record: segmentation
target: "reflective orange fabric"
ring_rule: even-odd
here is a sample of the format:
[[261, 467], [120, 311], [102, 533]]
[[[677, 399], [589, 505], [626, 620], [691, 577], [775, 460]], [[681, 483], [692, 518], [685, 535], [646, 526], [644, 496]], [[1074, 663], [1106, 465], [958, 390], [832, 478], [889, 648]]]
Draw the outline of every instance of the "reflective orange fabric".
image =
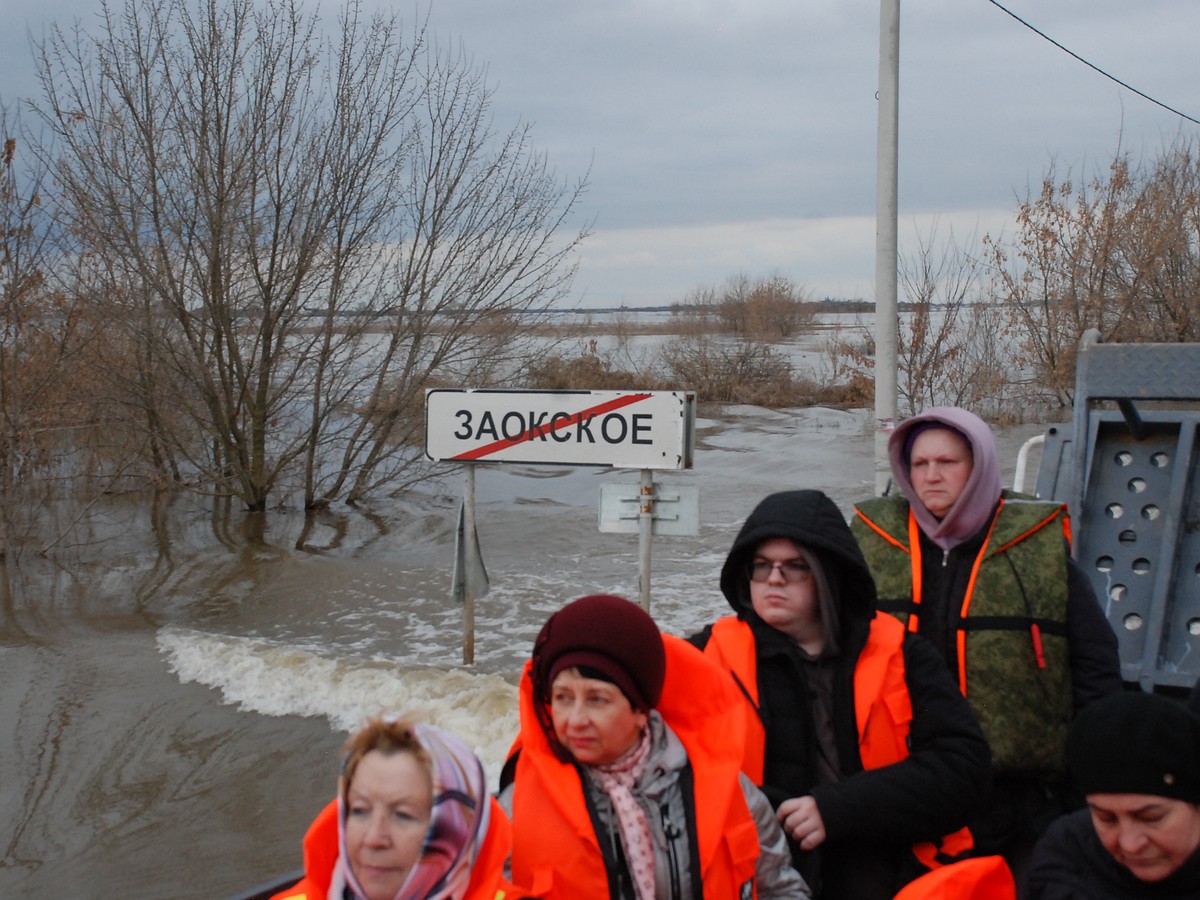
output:
[[[856, 725], [858, 730], [860, 758], [865, 769], [875, 769], [903, 760], [908, 756], [908, 737], [912, 714], [911, 698], [908, 693], [902, 647], [906, 628], [892, 616], [877, 614], [871, 622], [869, 637], [857, 660], [854, 679]], [[735, 676], [754, 712], [748, 719], [743, 770], [756, 784], [762, 785], [766, 735], [758, 713], [757, 671], [754, 639], [749, 624], [730, 615], [715, 622], [705, 652]], [[973, 839], [966, 828], [944, 837], [940, 845], [926, 843], [915, 845], [912, 851], [928, 869], [938, 866], [943, 858], [956, 856], [973, 846]]]
[[[686, 747], [695, 779], [695, 812], [701, 874], [705, 898], [737, 897], [741, 886], [754, 879], [759, 850], [757, 829], [747, 807], [739, 779], [745, 718], [744, 707], [724, 673], [689, 643], [664, 634], [667, 662], [665, 683], [658, 711]], [[512, 878], [546, 900], [583, 900], [610, 896], [602, 853], [586, 806], [580, 774], [574, 765], [557, 760], [535, 714], [529, 662], [521, 678], [520, 701], [521, 731], [513, 794], [513, 835]]]
[[1003, 858], [999, 856], [987, 856], [960, 861], [943, 866], [913, 881], [897, 894], [894, 900], [1015, 900], [1017, 895], [1014, 877]]

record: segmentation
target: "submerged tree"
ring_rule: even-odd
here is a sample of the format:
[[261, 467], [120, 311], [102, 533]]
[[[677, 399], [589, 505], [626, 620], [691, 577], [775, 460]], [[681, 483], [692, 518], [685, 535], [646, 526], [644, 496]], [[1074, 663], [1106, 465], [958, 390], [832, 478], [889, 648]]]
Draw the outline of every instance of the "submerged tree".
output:
[[91, 471], [87, 458], [94, 446], [96, 417], [90, 382], [82, 372], [80, 358], [94, 332], [79, 307], [53, 288], [50, 274], [62, 265], [51, 241], [50, 215], [44, 205], [46, 172], [32, 158], [29, 138], [14, 111], [0, 104], [0, 375], [0, 559], [9, 554], [22, 538], [35, 535], [34, 523], [56, 484], [79, 484]]
[[[902, 417], [911, 416], [928, 407], [940, 405], [964, 406], [992, 419], [1019, 415], [1008, 392], [1012, 371], [1005, 357], [1002, 312], [986, 303], [980, 283], [977, 261], [952, 234], [937, 246], [936, 226], [926, 235], [916, 234], [914, 249], [901, 255], [898, 264], [898, 283], [901, 305], [897, 325], [897, 389], [898, 411]], [[835, 377], [863, 380], [871, 378], [876, 362], [875, 324], [860, 319], [854, 326], [835, 327], [824, 345], [829, 371]]]
[[983, 302], [977, 262], [951, 234], [935, 253], [935, 233], [917, 237], [915, 250], [900, 259], [899, 280], [906, 311], [898, 330], [898, 385], [902, 415], [913, 415], [932, 405], [962, 406], [997, 418], [1005, 413], [1005, 390], [1010, 368], [1003, 363], [1004, 348], [998, 312]]
[[380, 486], [401, 487], [417, 477], [424, 387], [449, 381], [483, 383], [516, 368], [532, 313], [559, 298], [570, 284], [572, 254], [585, 232], [567, 226], [584, 186], [561, 183], [531, 147], [525, 126], [497, 136], [490, 128], [490, 88], [464, 56], [432, 45], [421, 27], [406, 35], [395, 15], [366, 16], [357, 2], [343, 8], [331, 39], [296, 0], [128, 0], [119, 10], [105, 5], [99, 33], [54, 31], [39, 50], [44, 120], [56, 138], [51, 154], [66, 227], [86, 273], [77, 286], [110, 328], [110, 368], [134, 427], [145, 432], [146, 464], [161, 476], [240, 498], [250, 510], [262, 510], [277, 490], [299, 486], [308, 509], [342, 498], [355, 501]]

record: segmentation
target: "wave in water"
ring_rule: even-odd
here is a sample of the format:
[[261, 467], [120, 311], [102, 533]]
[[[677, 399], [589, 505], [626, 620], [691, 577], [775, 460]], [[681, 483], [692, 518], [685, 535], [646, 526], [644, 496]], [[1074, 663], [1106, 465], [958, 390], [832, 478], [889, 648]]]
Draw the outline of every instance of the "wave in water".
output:
[[481, 758], [493, 787], [518, 727], [517, 688], [498, 676], [458, 669], [400, 668], [381, 660], [327, 659], [311, 651], [258, 639], [228, 636], [169, 626], [157, 633], [157, 644], [168, 665], [183, 683], [196, 682], [219, 690], [225, 702], [247, 711], [273, 716], [297, 715], [327, 718], [333, 730], [352, 731], [371, 715], [404, 714], [444, 727], [460, 736]]

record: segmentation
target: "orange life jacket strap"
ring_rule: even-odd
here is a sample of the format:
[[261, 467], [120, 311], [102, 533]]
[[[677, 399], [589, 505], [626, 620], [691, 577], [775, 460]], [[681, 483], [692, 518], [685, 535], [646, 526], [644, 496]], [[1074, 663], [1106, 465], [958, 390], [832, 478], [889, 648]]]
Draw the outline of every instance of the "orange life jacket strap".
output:
[[968, 828], [964, 827], [946, 836], [937, 844], [930, 842], [926, 842], [915, 844], [912, 849], [915, 856], [927, 869], [934, 869], [948, 864], [956, 860], [974, 847], [973, 836]]
[[905, 546], [856, 508], [856, 516], [868, 527], [888, 543], [897, 548], [905, 552], [909, 552], [909, 548]]
[[[988, 555], [989, 544], [1005, 502], [1002, 498], [988, 528], [988, 532], [974, 561], [959, 614], [961, 620], [967, 617], [983, 559]], [[958, 661], [958, 673], [960, 690], [965, 697], [968, 693], [966, 655], [966, 630], [959, 628], [956, 634], [956, 646]]]
[[907, 627], [910, 632], [917, 632], [919, 624], [918, 610], [921, 603], [923, 586], [922, 577], [922, 556], [920, 542], [920, 528], [910, 506], [908, 521], [909, 540], [911, 549], [909, 553], [912, 583], [912, 603], [913, 609], [907, 620]]

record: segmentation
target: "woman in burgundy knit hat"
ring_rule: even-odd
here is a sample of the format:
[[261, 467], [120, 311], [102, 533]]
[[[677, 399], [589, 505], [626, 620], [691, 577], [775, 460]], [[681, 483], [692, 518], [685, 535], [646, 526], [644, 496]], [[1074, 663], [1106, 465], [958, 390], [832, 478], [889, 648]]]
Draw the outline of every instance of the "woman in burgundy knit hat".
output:
[[740, 772], [745, 709], [726, 675], [687, 642], [661, 633], [649, 615], [628, 599], [610, 595], [593, 595], [577, 599], [550, 617], [539, 634], [520, 681], [520, 733], [502, 777], [501, 803], [514, 818], [512, 877], [540, 898], [613, 897], [646, 900], [661, 896], [726, 898], [740, 896], [752, 885], [760, 898], [811, 896], [802, 878], [791, 868], [785, 840], [766, 798]]

